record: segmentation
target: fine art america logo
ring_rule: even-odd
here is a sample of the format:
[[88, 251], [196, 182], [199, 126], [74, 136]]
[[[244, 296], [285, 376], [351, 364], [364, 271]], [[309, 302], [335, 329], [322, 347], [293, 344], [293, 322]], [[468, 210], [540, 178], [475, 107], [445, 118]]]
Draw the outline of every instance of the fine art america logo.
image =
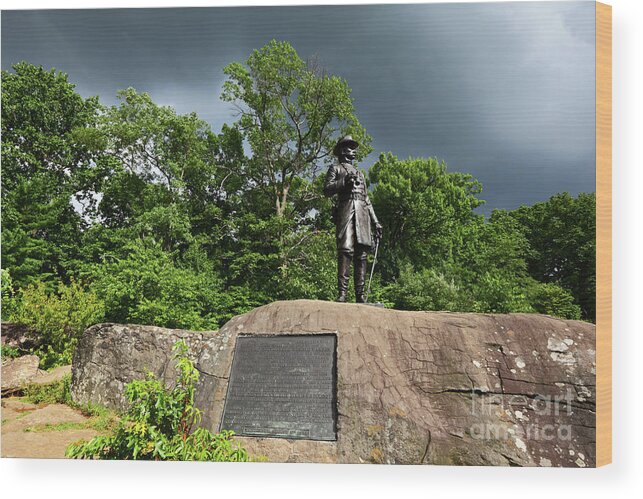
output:
[[[518, 447], [526, 450], [525, 440], [532, 440], [551, 441], [555, 440], [570, 441], [572, 437], [572, 428], [570, 424], [566, 424], [565, 420], [573, 414], [572, 405], [574, 398], [573, 393], [568, 387], [565, 394], [550, 396], [537, 395], [533, 396], [497, 394], [486, 394], [477, 390], [472, 390], [471, 397], [471, 414], [477, 417], [497, 411], [503, 411], [508, 419], [514, 420], [515, 424], [508, 424], [485, 422], [474, 423], [469, 430], [470, 435], [476, 439], [499, 440], [512, 438], [516, 440]], [[541, 424], [544, 419], [547, 423]]]

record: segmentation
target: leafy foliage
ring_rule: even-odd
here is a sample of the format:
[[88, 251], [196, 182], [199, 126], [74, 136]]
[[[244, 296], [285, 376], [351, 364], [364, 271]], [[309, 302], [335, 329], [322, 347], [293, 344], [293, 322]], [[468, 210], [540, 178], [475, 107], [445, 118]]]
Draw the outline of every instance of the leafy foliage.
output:
[[[342, 78], [328, 74], [313, 61], [304, 62], [289, 43], [272, 40], [265, 46], [253, 52], [244, 64], [233, 62], [223, 69], [228, 78], [224, 84], [222, 98], [237, 104], [241, 116], [237, 126], [254, 154], [244, 165], [244, 176], [273, 196], [276, 214], [281, 217], [286, 213], [289, 196], [297, 178], [316, 177], [322, 164], [332, 159], [331, 153], [339, 135], [352, 134], [362, 145], [358, 153], [363, 157], [370, 151], [370, 139], [356, 117], [348, 84]], [[318, 194], [299, 190], [299, 194]]]
[[54, 281], [60, 277], [66, 277], [78, 252], [77, 244], [84, 222], [72, 205], [72, 198], [80, 202], [87, 197], [92, 185], [96, 158], [102, 146], [94, 127], [100, 108], [96, 97], [84, 99], [74, 91], [74, 85], [68, 82], [67, 75], [23, 62], [13, 66], [14, 72], [2, 71], [2, 268], [9, 269], [16, 284], [21, 287], [37, 280]]
[[200, 412], [194, 405], [194, 390], [199, 374], [188, 357], [186, 344], [181, 341], [174, 345], [174, 356], [178, 376], [175, 386], [169, 390], [159, 381], [151, 375], [145, 380], [133, 381], [126, 386], [126, 395], [130, 403], [129, 409], [112, 435], [95, 437], [88, 442], [78, 442], [67, 448], [66, 456], [74, 458], [157, 460], [239, 461], [245, 461], [249, 459], [246, 451], [232, 441], [233, 433], [227, 430], [215, 435], [203, 428], [193, 428], [200, 421]]
[[384, 275], [389, 272], [394, 281], [381, 291], [397, 308], [428, 310], [440, 309], [502, 313], [511, 312], [533, 312], [550, 313], [568, 318], [579, 318], [578, 307], [564, 300], [571, 295], [559, 286], [544, 288], [529, 275], [527, 261], [532, 247], [521, 221], [510, 212], [495, 210], [487, 223], [472, 210], [481, 203], [475, 198], [480, 186], [470, 178], [455, 176], [450, 180], [446, 167], [433, 160], [400, 160], [390, 155], [381, 157], [377, 165], [372, 170], [372, 180], [376, 182], [373, 197], [387, 221], [389, 236], [383, 250], [384, 256]]
[[45, 283], [41, 282], [27, 286], [20, 293], [18, 306], [12, 317], [15, 322], [26, 326], [40, 334], [42, 347], [35, 352], [41, 357], [41, 367], [45, 369], [71, 363], [71, 357], [79, 336], [87, 327], [102, 320], [105, 312], [103, 303], [93, 292], [84, 290], [78, 281], [72, 280], [69, 285], [59, 284], [56, 292], [49, 292]]
[[[216, 133], [194, 113], [180, 114], [170, 107], [156, 104], [150, 95], [129, 88], [119, 92], [117, 105], [103, 107], [96, 98], [81, 98], [65, 74], [23, 62], [3, 72], [2, 105], [2, 303], [3, 319], [17, 320], [34, 327], [46, 342], [40, 353], [46, 367], [70, 360], [77, 334], [88, 324], [102, 320], [194, 329], [216, 329], [233, 316], [277, 299], [333, 299], [337, 288], [334, 228], [330, 216], [332, 201], [322, 196], [323, 172], [338, 136], [349, 133], [362, 143], [361, 158], [370, 151], [370, 138], [359, 122], [347, 81], [326, 73], [316, 61], [303, 61], [289, 43], [272, 41], [241, 62], [234, 62], [225, 67], [226, 80], [221, 97], [239, 108], [239, 119]], [[510, 211], [495, 210], [487, 220], [478, 211], [482, 186], [473, 176], [451, 171], [438, 158], [399, 158], [387, 152], [369, 170], [370, 196], [384, 229], [370, 299], [401, 309], [497, 312], [524, 311], [595, 320], [595, 194], [558, 194], [547, 201]]]
[[18, 348], [3, 344], [2, 344], [0, 348], [0, 351], [2, 360], [16, 358], [21, 356], [21, 352]]
[[63, 376], [60, 380], [47, 384], [30, 384], [26, 385], [23, 391], [23, 395], [28, 402], [35, 404], [60, 404], [73, 405], [71, 394], [71, 374]]
[[291, 234], [292, 244], [289, 245], [285, 260], [289, 263], [281, 269], [280, 282], [276, 283], [281, 288], [278, 295], [280, 299], [310, 299], [333, 300], [335, 296], [337, 283], [336, 274], [335, 257], [336, 253], [335, 238], [332, 233], [317, 231], [306, 231], [299, 234]]
[[456, 284], [454, 280], [443, 274], [433, 269], [423, 269], [416, 273], [411, 265], [407, 265], [401, 272], [399, 279], [386, 290], [384, 296], [388, 297], [398, 309], [407, 310], [447, 310], [454, 311], [463, 310], [467, 308], [463, 302], [462, 290]]
[[594, 193], [588, 194], [581, 193], [575, 199], [569, 193], [561, 193], [554, 196], [547, 201], [530, 206], [524, 206], [510, 213], [522, 227], [530, 247], [529, 251], [526, 255], [526, 262], [531, 276], [538, 281], [558, 284], [571, 292], [575, 299], [575, 303], [581, 308], [582, 316], [592, 321], [595, 320], [596, 294], [595, 266], [596, 258], [596, 199]]
[[574, 298], [572, 294], [564, 288], [559, 285], [552, 283], [536, 283], [535, 280], [533, 285], [530, 289], [531, 301], [534, 311], [545, 314], [570, 319], [581, 319], [581, 308], [578, 304], [574, 303]]
[[15, 296], [15, 292], [12, 279], [9, 271], [3, 268], [4, 269], [0, 269], [0, 280], [1, 302], [1, 308], [4, 320], [10, 320], [14, 312], [17, 305], [17, 301]]
[[122, 259], [108, 260], [105, 264], [94, 267], [92, 276], [93, 280], [92, 290], [104, 298], [108, 312], [107, 319], [114, 322], [131, 321], [142, 324], [154, 324], [167, 327], [183, 328], [212, 329], [218, 327], [216, 311], [219, 307], [217, 291], [221, 286], [217, 275], [199, 274], [188, 268], [177, 267], [166, 252], [157, 246], [130, 243], [126, 248], [128, 255]]
[[406, 262], [418, 267], [436, 266], [453, 255], [454, 248], [463, 238], [463, 228], [478, 217], [472, 210], [484, 203], [476, 197], [482, 186], [470, 175], [448, 172], [445, 164], [434, 158], [412, 158], [400, 160], [390, 153], [380, 155], [379, 160], [368, 170], [369, 180], [373, 188], [371, 199], [376, 212], [384, 229], [381, 264], [384, 275], [388, 278], [395, 276]]

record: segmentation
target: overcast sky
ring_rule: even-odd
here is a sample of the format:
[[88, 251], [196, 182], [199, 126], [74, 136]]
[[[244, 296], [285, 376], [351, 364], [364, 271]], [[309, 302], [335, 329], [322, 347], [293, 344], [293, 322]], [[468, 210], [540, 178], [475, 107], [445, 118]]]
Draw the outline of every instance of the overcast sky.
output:
[[83, 96], [99, 95], [104, 104], [116, 103], [116, 91], [130, 86], [149, 93], [156, 103], [173, 106], [180, 114], [195, 111], [218, 132], [222, 124], [234, 122], [233, 106], [220, 100], [224, 66], [233, 61], [245, 61], [252, 49], [261, 47], [271, 39], [290, 41], [303, 59], [316, 56], [329, 72], [344, 77], [352, 89], [358, 118], [373, 137], [374, 151], [361, 165], [370, 166], [381, 152], [390, 151], [399, 157], [434, 156], [445, 160], [450, 170], [471, 173], [483, 183], [486, 214], [493, 208], [511, 208], [544, 200], [560, 191], [595, 192], [595, 87], [594, 2], [556, 2], [294, 7], [249, 7], [229, 8], [2, 11], [2, 69], [22, 60], [65, 71]]

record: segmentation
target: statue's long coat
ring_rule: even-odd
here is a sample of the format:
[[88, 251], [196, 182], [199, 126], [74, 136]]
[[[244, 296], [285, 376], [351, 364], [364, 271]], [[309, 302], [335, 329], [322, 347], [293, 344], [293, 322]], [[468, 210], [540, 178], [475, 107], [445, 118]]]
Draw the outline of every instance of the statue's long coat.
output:
[[[365, 179], [363, 173], [350, 164], [335, 164], [330, 167], [327, 173], [324, 188], [324, 195], [329, 196], [338, 195], [335, 221], [336, 227], [337, 248], [341, 251], [355, 251], [354, 242], [371, 248], [374, 244], [374, 239], [370, 222], [375, 226], [378, 222], [367, 193]], [[356, 171], [361, 180], [360, 185], [356, 187], [352, 187], [347, 180], [349, 171]], [[354, 241], [352, 236], [353, 232], [355, 236]]]

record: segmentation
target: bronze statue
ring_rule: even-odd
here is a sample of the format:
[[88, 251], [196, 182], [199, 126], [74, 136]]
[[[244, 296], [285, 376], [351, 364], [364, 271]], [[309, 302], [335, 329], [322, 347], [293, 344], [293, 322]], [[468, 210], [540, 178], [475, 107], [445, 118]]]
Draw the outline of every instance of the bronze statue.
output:
[[[360, 145], [350, 136], [345, 136], [338, 141], [332, 153], [338, 158], [338, 163], [331, 166], [327, 173], [324, 188], [324, 194], [329, 197], [337, 194], [337, 201], [333, 211], [333, 216], [336, 227], [336, 239], [338, 256], [338, 302], [345, 302], [350, 274], [351, 259], [353, 261], [356, 302], [365, 303], [365, 288], [367, 257], [368, 251], [376, 245], [376, 241], [381, 237], [382, 230], [369, 199], [363, 173], [353, 166], [356, 150]], [[371, 225], [375, 227], [374, 235]]]

